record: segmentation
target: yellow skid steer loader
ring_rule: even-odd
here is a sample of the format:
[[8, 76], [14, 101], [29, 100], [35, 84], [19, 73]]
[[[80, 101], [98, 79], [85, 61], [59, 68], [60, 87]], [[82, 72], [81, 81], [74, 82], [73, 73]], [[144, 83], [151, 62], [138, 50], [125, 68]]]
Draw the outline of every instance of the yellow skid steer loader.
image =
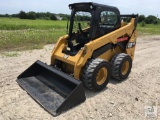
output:
[[51, 63], [52, 64], [48, 65], [40, 61], [37, 61], [21, 74], [18, 76], [17, 81], [21, 87], [27, 91], [31, 97], [32, 97], [48, 111], [54, 116], [59, 114], [63, 111], [68, 109], [85, 101], [86, 99], [83, 86], [91, 90], [95, 91], [99, 91], [105, 88], [109, 81], [111, 77], [117, 80], [122, 80], [126, 79], [129, 75], [131, 71], [135, 48], [136, 44], [137, 34], [136, 28], [137, 24], [138, 15], [120, 15], [119, 10], [115, 7], [89, 2], [87, 3], [78, 3], [70, 4], [69, 7], [71, 10], [71, 14], [69, 23], [67, 26], [68, 35], [60, 37], [52, 51], [51, 59]]

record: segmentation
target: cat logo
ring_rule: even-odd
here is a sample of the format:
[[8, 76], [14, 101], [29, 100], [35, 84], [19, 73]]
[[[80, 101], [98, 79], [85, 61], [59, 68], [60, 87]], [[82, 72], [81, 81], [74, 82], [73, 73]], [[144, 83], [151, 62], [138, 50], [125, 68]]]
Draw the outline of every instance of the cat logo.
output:
[[64, 57], [66, 60], [69, 56], [65, 54]]

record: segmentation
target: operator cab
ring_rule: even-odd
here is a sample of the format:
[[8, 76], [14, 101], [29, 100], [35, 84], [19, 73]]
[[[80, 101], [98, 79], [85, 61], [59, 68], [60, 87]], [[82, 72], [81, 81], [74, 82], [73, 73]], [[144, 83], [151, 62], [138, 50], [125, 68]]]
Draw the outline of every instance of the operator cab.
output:
[[68, 45], [69, 51], [68, 49], [66, 54], [68, 54], [74, 56], [85, 44], [108, 33], [113, 31], [121, 26], [120, 18], [120, 14], [119, 10], [115, 7], [108, 6], [90, 2], [86, 3], [78, 3], [70, 4], [69, 7], [71, 9], [71, 13], [69, 29], [68, 31], [69, 35], [68, 41]]

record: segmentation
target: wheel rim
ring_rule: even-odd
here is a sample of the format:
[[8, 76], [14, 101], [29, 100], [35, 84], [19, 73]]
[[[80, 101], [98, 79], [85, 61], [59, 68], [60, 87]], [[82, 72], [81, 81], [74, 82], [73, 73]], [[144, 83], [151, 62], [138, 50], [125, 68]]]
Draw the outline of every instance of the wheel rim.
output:
[[105, 81], [107, 77], [108, 73], [107, 69], [104, 67], [102, 68], [98, 71], [98, 72], [96, 76], [96, 81], [98, 85], [102, 85]]
[[121, 71], [122, 75], [126, 75], [129, 69], [129, 61], [125, 61], [122, 65]]

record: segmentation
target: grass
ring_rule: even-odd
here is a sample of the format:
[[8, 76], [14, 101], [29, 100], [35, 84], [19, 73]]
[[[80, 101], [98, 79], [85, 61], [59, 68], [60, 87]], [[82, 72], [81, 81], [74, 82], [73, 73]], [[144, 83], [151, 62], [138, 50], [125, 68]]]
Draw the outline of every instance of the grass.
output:
[[65, 34], [65, 32], [61, 29], [53, 29], [43, 30], [33, 29], [30, 29], [26, 30], [0, 30], [0, 50], [19, 50], [32, 49], [41, 48], [46, 44], [51, 44], [55, 42], [56, 42], [59, 37], [60, 36]]
[[39, 19], [37, 20], [30, 20], [26, 19], [12, 18], [2, 18], [1, 16], [0, 21], [0, 30], [17, 30], [32, 29], [40, 29], [42, 30], [51, 29], [55, 28], [53, 29], [59, 29], [59, 28], [61, 29], [66, 28], [66, 23], [68, 22], [64, 21], [60, 21], [44, 20]]
[[160, 24], [155, 25], [153, 24], [147, 24], [143, 27], [140, 25], [142, 24], [138, 24], [137, 29], [139, 33], [139, 35], [147, 35], [145, 34], [152, 35], [160, 35]]
[[[23, 50], [34, 49], [38, 49], [43, 47], [43, 46], [47, 44], [51, 44], [56, 42], [60, 36], [62, 36], [66, 34], [66, 27], [67, 21], [62, 21], [42, 20], [24, 20], [17, 18], [0, 18], [0, 52], [3, 51]], [[146, 26], [142, 27], [141, 24], [138, 24], [137, 28], [139, 33], [139, 36], [148, 34], [151, 35], [160, 35], [160, 24], [156, 25], [150, 24], [151, 25], [146, 24]]]
[[44, 45], [49, 44], [55, 43], [59, 37], [65, 35], [66, 33], [66, 26], [67, 22], [65, 21], [60, 21], [42, 20], [23, 20], [16, 18], [11, 18], [13, 19], [7, 18], [0, 18], [0, 51], [6, 51], [19, 50], [34, 49], [38, 49], [43, 47]]

